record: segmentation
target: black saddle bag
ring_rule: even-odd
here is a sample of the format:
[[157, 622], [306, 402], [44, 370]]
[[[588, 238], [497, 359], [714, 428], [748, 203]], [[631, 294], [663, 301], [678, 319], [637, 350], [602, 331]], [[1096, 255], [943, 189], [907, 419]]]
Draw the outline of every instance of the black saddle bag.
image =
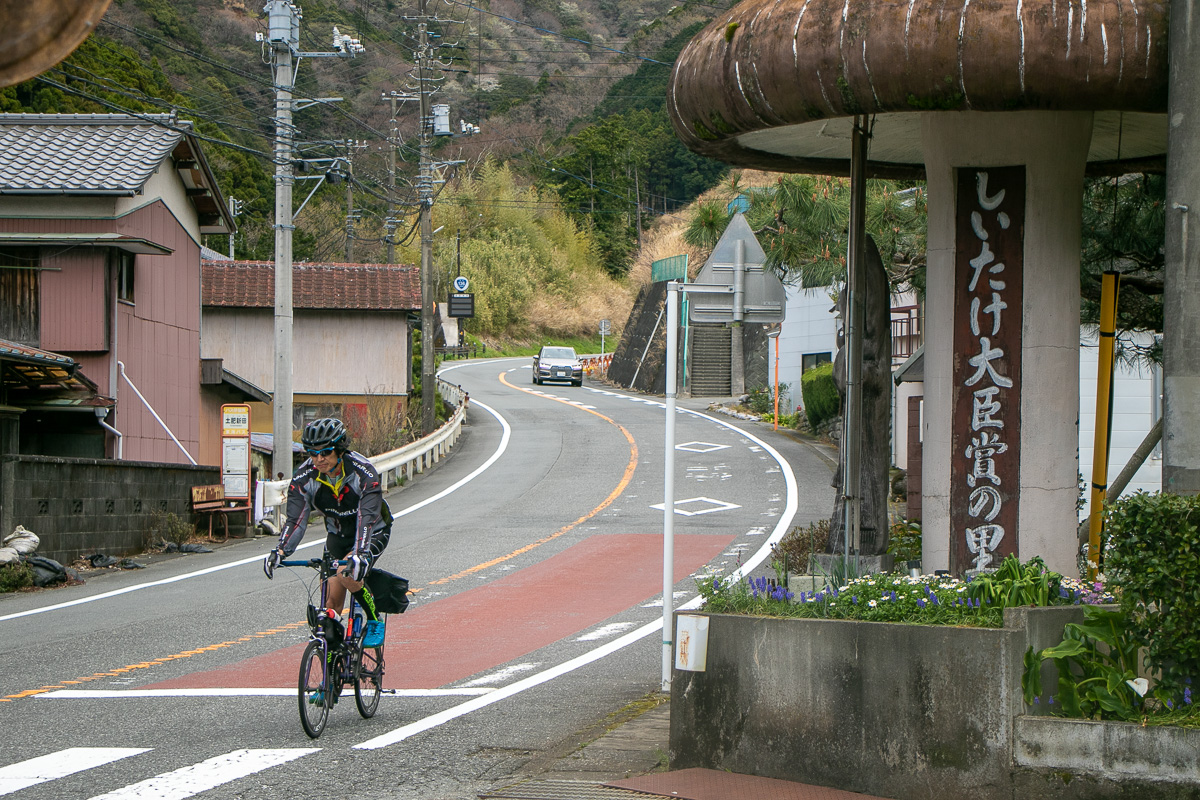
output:
[[391, 614], [403, 613], [407, 608], [409, 604], [408, 594], [409, 584], [408, 580], [378, 568], [372, 568], [366, 578], [365, 583], [373, 598], [377, 612]]

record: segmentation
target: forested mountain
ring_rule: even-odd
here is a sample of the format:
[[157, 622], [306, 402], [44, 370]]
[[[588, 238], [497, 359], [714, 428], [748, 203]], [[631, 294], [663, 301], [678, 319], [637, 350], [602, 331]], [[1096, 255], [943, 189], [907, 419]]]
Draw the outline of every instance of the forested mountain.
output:
[[[437, 137], [434, 158], [463, 163], [440, 171], [448, 186], [476, 174], [488, 158], [505, 164], [524, 199], [507, 201], [534, 211], [553, 205], [573, 221], [597, 264], [616, 279], [626, 274], [639, 230], [663, 212], [678, 209], [718, 179], [723, 166], [692, 155], [674, 140], [664, 110], [666, 83], [675, 55], [697, 30], [729, 3], [681, 3], [665, 0], [427, 0], [430, 37], [439, 66], [429, 77], [439, 90], [432, 102], [449, 104], [453, 131], [459, 132], [459, 119], [481, 126], [478, 135]], [[35, 80], [0, 91], [0, 111], [172, 113], [197, 125], [224, 192], [242, 202], [237, 257], [272, 257], [274, 95], [267, 53], [254, 34], [267, 30], [261, 0], [115, 0], [96, 32], [66, 61]], [[414, 220], [418, 102], [397, 101], [393, 140], [399, 154], [395, 179], [389, 173], [389, 134], [393, 131], [391, 93], [411, 95], [417, 86], [414, 68], [420, 0], [310, 0], [301, 3], [301, 50], [331, 51], [333, 27], [362, 41], [366, 51], [355, 58], [303, 58], [294, 89], [298, 99], [343, 98], [311, 105], [295, 114], [300, 158], [346, 157], [352, 162], [353, 182], [322, 185], [296, 220], [296, 260], [384, 261], [389, 203], [395, 206], [396, 260], [412, 260], [406, 238]], [[455, 242], [440, 235], [438, 261], [447, 264]], [[316, 181], [297, 183], [297, 206]], [[210, 237], [209, 247], [225, 252], [224, 237]], [[474, 230], [448, 230], [468, 238]]]

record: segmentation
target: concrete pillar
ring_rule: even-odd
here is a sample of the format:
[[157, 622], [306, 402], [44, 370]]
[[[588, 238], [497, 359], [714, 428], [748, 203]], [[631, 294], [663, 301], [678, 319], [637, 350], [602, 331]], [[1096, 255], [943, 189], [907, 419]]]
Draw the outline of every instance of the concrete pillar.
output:
[[954, 360], [965, 355], [953, 352], [956, 167], [1026, 166], [1021, 417], [1018, 530], [1020, 559], [1041, 555], [1053, 570], [1075, 575], [1079, 384], [1078, 374], [1080, 229], [1083, 177], [1092, 128], [1091, 112], [1022, 112], [994, 113], [925, 113], [922, 130], [928, 185], [928, 260], [924, 379], [923, 463], [922, 467], [923, 565], [926, 570], [949, 568], [950, 535], [965, 535], [950, 529], [951, 422]]
[[1195, 317], [1200, 304], [1200, 175], [1195, 155], [1200, 151], [1200, 93], [1195, 78], [1200, 65], [1200, 46], [1193, 50], [1193, 5], [1191, 0], [1173, 0], [1171, 4], [1171, 32], [1169, 44], [1168, 153], [1167, 163], [1164, 319], [1163, 439], [1162, 490], [1183, 495], [1200, 494], [1200, 337], [1196, 334]]

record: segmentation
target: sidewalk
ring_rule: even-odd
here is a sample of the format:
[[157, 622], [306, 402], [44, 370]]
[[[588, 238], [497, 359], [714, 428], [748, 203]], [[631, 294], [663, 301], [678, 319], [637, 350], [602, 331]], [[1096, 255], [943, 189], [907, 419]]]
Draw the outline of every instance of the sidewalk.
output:
[[529, 764], [532, 770], [544, 767], [543, 771], [527, 781], [480, 795], [481, 800], [652, 800], [656, 798], [673, 798], [677, 800], [884, 800], [872, 796], [818, 786], [709, 769], [664, 770], [669, 744], [669, 701], [638, 714], [569, 753], [551, 755], [544, 764]]

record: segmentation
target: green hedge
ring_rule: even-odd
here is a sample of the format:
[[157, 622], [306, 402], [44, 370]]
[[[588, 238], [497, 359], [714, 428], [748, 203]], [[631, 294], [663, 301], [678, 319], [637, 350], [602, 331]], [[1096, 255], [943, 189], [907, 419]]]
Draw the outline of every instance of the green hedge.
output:
[[1110, 585], [1118, 585], [1121, 608], [1140, 643], [1146, 648], [1146, 664], [1159, 675], [1159, 695], [1188, 702], [1192, 691], [1200, 688], [1200, 497], [1139, 492], [1116, 501], [1106, 511], [1105, 533], [1108, 541], [1104, 550], [1102, 568]]
[[810, 428], [815, 429], [823, 422], [836, 416], [840, 411], [840, 400], [833, 379], [833, 365], [831, 361], [806, 370], [801, 377], [801, 386], [804, 409]]

